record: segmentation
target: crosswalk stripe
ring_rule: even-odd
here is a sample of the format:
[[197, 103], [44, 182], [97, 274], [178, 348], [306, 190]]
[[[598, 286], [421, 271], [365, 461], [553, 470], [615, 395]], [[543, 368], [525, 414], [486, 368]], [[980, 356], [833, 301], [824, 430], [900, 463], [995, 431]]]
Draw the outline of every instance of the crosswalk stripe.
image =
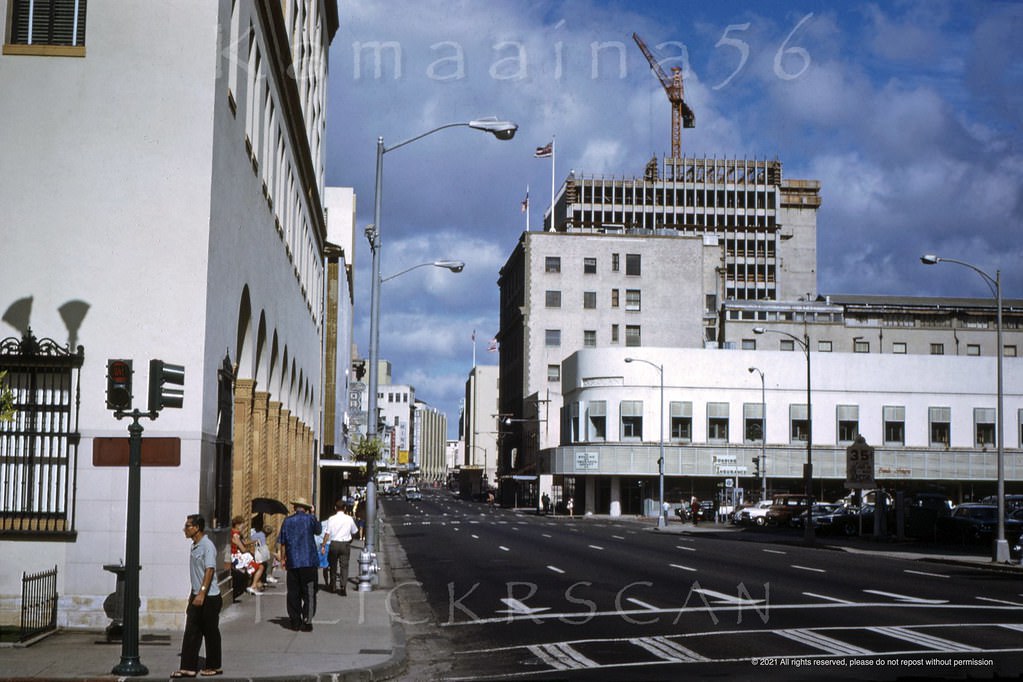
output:
[[667, 661], [692, 662], [708, 661], [709, 659], [665, 637], [631, 638], [630, 643], [644, 649], [657, 657]]
[[876, 626], [867, 628], [868, 630], [922, 646], [932, 650], [941, 651], [976, 652], [981, 650], [978, 648], [898, 626]]
[[599, 664], [583, 655], [565, 643], [551, 643], [540, 645], [531, 645], [526, 648], [534, 655], [555, 669], [560, 670], [592, 668], [599, 667]]
[[777, 634], [792, 640], [824, 651], [830, 654], [845, 655], [874, 655], [873, 651], [850, 644], [807, 629], [787, 629], [777, 631]]

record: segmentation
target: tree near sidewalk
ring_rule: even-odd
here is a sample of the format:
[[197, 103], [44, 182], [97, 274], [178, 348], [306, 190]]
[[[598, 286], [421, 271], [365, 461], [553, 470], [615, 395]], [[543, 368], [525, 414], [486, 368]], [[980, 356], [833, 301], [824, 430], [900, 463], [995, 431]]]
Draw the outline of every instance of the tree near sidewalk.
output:
[[381, 440], [376, 438], [361, 437], [353, 442], [351, 450], [357, 460], [366, 463], [378, 460], [383, 452], [383, 444]]
[[14, 399], [14, 394], [4, 382], [6, 377], [7, 371], [0, 371], [0, 421], [13, 421], [15, 410]]

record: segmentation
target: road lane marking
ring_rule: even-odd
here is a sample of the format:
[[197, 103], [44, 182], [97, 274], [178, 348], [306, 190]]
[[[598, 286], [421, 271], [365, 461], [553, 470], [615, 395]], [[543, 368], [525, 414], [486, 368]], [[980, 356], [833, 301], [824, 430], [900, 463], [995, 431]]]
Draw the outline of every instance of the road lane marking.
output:
[[602, 551], [604, 550], [604, 547], [596, 545], [590, 544], [592, 545], [588, 545], [588, 547], [594, 549]]
[[1023, 606], [1023, 603], [997, 599], [980, 596], [979, 595], [976, 599], [984, 601], [1015, 606]]
[[868, 631], [876, 632], [897, 639], [919, 645], [931, 650], [940, 651], [973, 652], [981, 651], [978, 648], [968, 645], [898, 626], [876, 626], [867, 628]]
[[566, 572], [565, 571], [559, 568], [552, 565], [548, 565], [547, 568], [550, 570], [560, 574], [564, 574]]
[[661, 609], [651, 604], [647, 603], [635, 598], [630, 597], [625, 600], [636, 605], [642, 608], [652, 611], [660, 611]]
[[761, 599], [747, 599], [703, 588], [695, 588], [691, 591], [697, 592], [707, 597], [712, 597], [716, 598], [712, 603], [718, 604], [739, 605], [755, 605], [765, 601]]
[[675, 662], [701, 662], [711, 660], [667, 638], [668, 637], [657, 637], [629, 639], [630, 643], [641, 648], [663, 660]]
[[948, 600], [943, 600], [919, 598], [906, 595], [875, 590], [864, 590], [864, 592], [877, 595], [891, 598], [901, 602], [920, 604], [944, 604], [948, 603]]
[[554, 644], [531, 645], [526, 647], [528, 651], [551, 667], [560, 670], [592, 668], [600, 667], [598, 663], [586, 657], [565, 643], [552, 643]]
[[873, 655], [873, 651], [850, 644], [807, 629], [787, 629], [775, 631], [781, 636], [834, 655], [858, 656]]
[[614, 535], [613, 534], [612, 538], [618, 540], [625, 540], [626, 538], [624, 536]]
[[668, 565], [671, 567], [691, 572], [695, 572], [698, 570], [695, 568], [689, 567], [673, 563]]
[[816, 598], [832, 602], [843, 604], [855, 604], [856, 602], [849, 601], [827, 596], [809, 592], [804, 592], [801, 594], [812, 598]]
[[695, 552], [696, 550], [695, 548], [678, 545], [677, 544], [676, 548], [681, 550]]
[[778, 554], [783, 555], [787, 554], [787, 552], [785, 551], [770, 549], [763, 549], [762, 551], [766, 553]]
[[511, 550], [507, 547], [503, 546], [498, 546], [499, 549], [506, 552], [508, 552]]
[[822, 569], [793, 564], [791, 567], [795, 569], [808, 571], [822, 573], [826, 573], [826, 569]]
[[919, 575], [931, 577], [946, 578], [950, 578], [949, 575], [933, 573], [929, 572], [918, 571], [909, 569], [904, 570], [905, 573]]
[[530, 607], [521, 601], [513, 598], [502, 598], [500, 601], [507, 605], [508, 609], [495, 611], [498, 613], [506, 613], [520, 615], [531, 615], [550, 610], [550, 607]]

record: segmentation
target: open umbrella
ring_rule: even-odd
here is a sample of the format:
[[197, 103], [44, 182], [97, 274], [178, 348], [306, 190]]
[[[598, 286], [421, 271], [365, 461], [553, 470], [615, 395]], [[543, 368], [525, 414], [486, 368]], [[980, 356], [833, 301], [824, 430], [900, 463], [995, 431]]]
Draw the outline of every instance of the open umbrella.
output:
[[254, 498], [251, 503], [251, 513], [281, 514], [286, 515], [290, 512], [285, 504], [275, 499], [269, 498]]

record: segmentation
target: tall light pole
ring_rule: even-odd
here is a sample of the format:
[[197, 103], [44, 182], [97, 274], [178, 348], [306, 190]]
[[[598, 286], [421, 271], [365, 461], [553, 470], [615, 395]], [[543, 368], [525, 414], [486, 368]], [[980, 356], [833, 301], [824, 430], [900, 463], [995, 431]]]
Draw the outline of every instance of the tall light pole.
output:
[[997, 531], [992, 550], [992, 561], [999, 563], [1008, 562], [1010, 557], [1008, 543], [1005, 537], [1004, 449], [1003, 374], [1002, 311], [1002, 293], [1000, 275], [1000, 270], [996, 270], [994, 278], [983, 270], [967, 262], [951, 258], [940, 257], [932, 254], [927, 254], [920, 257], [922, 264], [933, 265], [943, 262], [955, 263], [971, 269], [980, 275], [994, 295], [996, 303], [996, 411], [997, 485]]
[[[441, 130], [454, 127], [467, 127], [487, 132], [502, 140], [513, 139], [518, 126], [514, 123], [493, 118], [485, 118], [464, 122], [457, 122], [439, 126], [387, 148], [381, 135], [377, 140], [376, 155], [374, 218], [372, 230], [367, 229], [372, 252], [372, 262], [370, 336], [370, 364], [368, 382], [367, 441], [377, 437], [377, 408], [380, 302], [380, 283], [381, 216], [383, 160], [385, 154], [405, 146]], [[371, 591], [376, 565], [375, 549], [376, 541], [376, 504], [375, 461], [367, 462], [366, 543], [359, 559], [360, 568], [359, 591]]]
[[761, 408], [762, 412], [761, 421], [761, 454], [760, 461], [761, 483], [761, 489], [762, 499], [766, 499], [767, 495], [766, 452], [766, 409], [765, 376], [763, 371], [756, 367], [748, 367], [749, 373], [758, 372], [761, 381], [762, 395]]
[[418, 264], [386, 277], [381, 278], [380, 282], [383, 283], [394, 279], [411, 271], [422, 267], [431, 266], [449, 270], [454, 273], [459, 273], [464, 269], [465, 263], [461, 261], [453, 260], [438, 260]]
[[778, 330], [767, 329], [762, 327], [753, 327], [754, 334], [774, 333], [788, 337], [800, 346], [806, 357], [806, 391], [807, 411], [806, 460], [804, 467], [804, 490], [807, 501], [807, 521], [804, 527], [804, 541], [808, 544], [814, 544], [813, 512], [812, 463], [812, 412], [811, 389], [811, 363], [810, 342], [808, 332], [804, 332], [803, 339], [790, 333]]
[[667, 518], [664, 506], [664, 467], [665, 463], [664, 452], [664, 385], [663, 366], [641, 358], [627, 357], [623, 360], [627, 363], [638, 362], [647, 364], [655, 368], [659, 372], [660, 394], [660, 418], [658, 472], [659, 480], [658, 519], [658, 528], [663, 528], [667, 526]]

